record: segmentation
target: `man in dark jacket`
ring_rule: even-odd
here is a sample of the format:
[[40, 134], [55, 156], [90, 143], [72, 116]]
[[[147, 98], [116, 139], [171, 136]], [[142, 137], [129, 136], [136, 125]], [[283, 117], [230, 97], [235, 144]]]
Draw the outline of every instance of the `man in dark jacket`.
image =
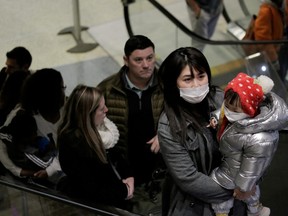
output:
[[[111, 153], [115, 158], [120, 157], [124, 157], [128, 162], [131, 168], [132, 176], [134, 176], [135, 186], [134, 201], [138, 203], [139, 199], [138, 194], [142, 197], [141, 199], [140, 206], [146, 201], [151, 204], [147, 209], [146, 205], [145, 210], [148, 214], [152, 212], [151, 208], [157, 207], [162, 202], [156, 199], [155, 194], [159, 188], [155, 187], [155, 173], [159, 173], [158, 167], [162, 167], [162, 157], [159, 151], [159, 145], [156, 131], [159, 117], [163, 106], [163, 96], [157, 81], [157, 71], [155, 67], [155, 54], [153, 41], [146, 37], [141, 35], [137, 35], [130, 38], [126, 43], [124, 49], [125, 54], [123, 58], [125, 63], [119, 72], [107, 78], [98, 85], [104, 93], [106, 104], [109, 110], [107, 115], [118, 127], [120, 134], [119, 142], [114, 148]], [[144, 209], [132, 209], [143, 214]]]

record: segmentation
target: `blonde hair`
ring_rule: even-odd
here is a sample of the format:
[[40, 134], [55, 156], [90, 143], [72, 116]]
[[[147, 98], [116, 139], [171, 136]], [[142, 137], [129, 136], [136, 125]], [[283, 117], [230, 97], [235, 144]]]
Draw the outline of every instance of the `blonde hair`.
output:
[[103, 96], [103, 94], [99, 88], [90, 87], [83, 85], [77, 85], [69, 97], [65, 105], [62, 121], [59, 127], [58, 132], [58, 139], [63, 134], [71, 133], [72, 132], [76, 133], [78, 131], [83, 135], [90, 148], [96, 153], [100, 161], [107, 164], [107, 159], [106, 154], [101, 137], [96, 127], [94, 118], [96, 110], [99, 106], [100, 101]]

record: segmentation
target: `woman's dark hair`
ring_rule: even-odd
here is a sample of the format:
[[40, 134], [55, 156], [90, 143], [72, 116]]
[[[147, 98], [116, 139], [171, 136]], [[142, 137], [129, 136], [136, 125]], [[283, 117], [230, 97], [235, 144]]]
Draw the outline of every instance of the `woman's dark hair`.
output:
[[64, 88], [63, 83], [63, 79], [61, 74], [58, 70], [47, 68], [38, 70], [29, 77], [24, 84], [22, 93], [21, 102], [22, 107], [27, 111], [38, 113], [46, 113], [54, 114], [59, 111], [59, 109], [63, 106], [64, 102], [65, 96], [63, 89]]
[[160, 85], [163, 90], [164, 94], [164, 98], [166, 102], [170, 106], [174, 106], [180, 99], [180, 94], [179, 90], [177, 86], [177, 79], [181, 73], [184, 68], [188, 65], [191, 71], [192, 78], [194, 78], [193, 69], [198, 70], [200, 74], [207, 73], [208, 79], [209, 87], [211, 87], [211, 72], [210, 67], [204, 55], [198, 49], [191, 47], [184, 47], [175, 50], [164, 60], [159, 69], [159, 81]]
[[[160, 67], [158, 73], [159, 82], [164, 94], [164, 108], [171, 125], [173, 131], [177, 130], [177, 125], [176, 120], [177, 118], [182, 129], [182, 139], [185, 139], [186, 133], [186, 122], [185, 118], [188, 116], [184, 116], [183, 107], [187, 110], [191, 110], [191, 105], [181, 99], [179, 89], [177, 85], [177, 80], [184, 68], [188, 65], [190, 69], [192, 78], [194, 78], [193, 69], [197, 71], [201, 74], [206, 73], [208, 77], [208, 82], [210, 91], [207, 97], [210, 97], [215, 88], [211, 86], [211, 72], [210, 67], [207, 60], [200, 50], [192, 47], [183, 47], [177, 49], [170, 54], [168, 56], [163, 62]], [[198, 112], [200, 109], [201, 115], [208, 111], [208, 101], [194, 106], [193, 111], [190, 111], [191, 115], [189, 115], [194, 123], [195, 129], [201, 130], [200, 124], [198, 122], [198, 117], [194, 115], [196, 112], [194, 109], [197, 105]]]

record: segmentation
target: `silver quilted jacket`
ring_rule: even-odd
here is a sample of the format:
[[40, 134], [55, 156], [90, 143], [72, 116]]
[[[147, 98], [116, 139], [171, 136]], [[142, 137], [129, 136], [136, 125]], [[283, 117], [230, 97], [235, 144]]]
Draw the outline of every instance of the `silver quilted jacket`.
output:
[[288, 109], [286, 104], [280, 97], [273, 93], [269, 93], [260, 108], [260, 114], [253, 118], [250, 118], [239, 121], [227, 126], [227, 127], [223, 133], [220, 142], [220, 150], [223, 155], [223, 161], [220, 167], [216, 168], [211, 175], [216, 182], [227, 189], [233, 189], [236, 187], [243, 191], [250, 191], [252, 188], [263, 174], [270, 163], [277, 148], [279, 137], [278, 131], [288, 126]]

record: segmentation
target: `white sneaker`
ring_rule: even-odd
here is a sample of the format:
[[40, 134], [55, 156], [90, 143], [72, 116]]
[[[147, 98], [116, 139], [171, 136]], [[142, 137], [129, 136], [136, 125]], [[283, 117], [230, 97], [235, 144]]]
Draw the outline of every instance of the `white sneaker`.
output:
[[260, 212], [256, 213], [248, 213], [247, 216], [269, 216], [270, 214], [270, 208], [266, 207], [263, 207]]

